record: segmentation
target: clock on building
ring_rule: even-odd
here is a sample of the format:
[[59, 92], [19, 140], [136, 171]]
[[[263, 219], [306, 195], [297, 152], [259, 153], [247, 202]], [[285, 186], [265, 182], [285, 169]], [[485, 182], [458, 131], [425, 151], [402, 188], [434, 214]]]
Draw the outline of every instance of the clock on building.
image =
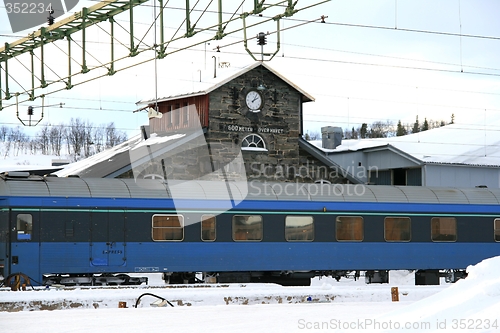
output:
[[260, 112], [263, 104], [263, 99], [261, 94], [256, 90], [250, 90], [246, 95], [245, 101], [248, 108], [251, 112]]

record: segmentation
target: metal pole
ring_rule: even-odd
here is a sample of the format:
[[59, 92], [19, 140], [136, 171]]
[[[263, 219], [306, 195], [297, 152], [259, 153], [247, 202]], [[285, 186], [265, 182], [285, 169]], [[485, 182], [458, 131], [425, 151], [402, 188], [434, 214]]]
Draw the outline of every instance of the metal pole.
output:
[[216, 57], [214, 56], [211, 57], [214, 59], [214, 78], [216, 78]]

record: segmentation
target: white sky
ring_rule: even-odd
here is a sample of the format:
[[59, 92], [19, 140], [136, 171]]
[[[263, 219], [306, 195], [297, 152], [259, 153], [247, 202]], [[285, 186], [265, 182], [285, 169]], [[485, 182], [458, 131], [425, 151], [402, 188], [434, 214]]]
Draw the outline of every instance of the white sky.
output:
[[[311, 20], [327, 15], [326, 24], [312, 23], [281, 32], [281, 49], [269, 64], [317, 100], [305, 105], [305, 131], [318, 132], [322, 126], [329, 125], [347, 128], [356, 127], [365, 122], [370, 124], [376, 120], [409, 123], [413, 123], [417, 115], [422, 123], [424, 118], [449, 122], [453, 113], [457, 123], [476, 123], [498, 129], [500, 112], [500, 22], [498, 18], [500, 2], [493, 0], [472, 0], [412, 1], [408, 0], [346, 1], [335, 0], [300, 12], [287, 20], [282, 20], [282, 29], [301, 23], [293, 20]], [[192, 49], [173, 54], [158, 62], [156, 72], [153, 62], [126, 70], [109, 77], [51, 95], [45, 101], [46, 105], [65, 103], [65, 107], [47, 109], [41, 124], [67, 122], [72, 116], [86, 119], [97, 125], [114, 121], [117, 127], [135, 135], [140, 125], [147, 123], [146, 113], [131, 113], [137, 108], [135, 102], [155, 94], [157, 88], [159, 97], [168, 95], [169, 88], [192, 83], [201, 77], [211, 77], [213, 73], [213, 55], [220, 61], [230, 62], [231, 67], [242, 67], [255, 61], [245, 52], [242, 42], [226, 48], [226, 45], [242, 40], [244, 33], [238, 32], [208, 45], [202, 44]], [[13, 37], [4, 7], [0, 5], [0, 43], [11, 42], [27, 35], [31, 30], [18, 33]], [[143, 5], [134, 16], [136, 31], [145, 30], [152, 21], [153, 8]], [[91, 52], [102, 52], [109, 38], [101, 29], [88, 33], [88, 38], [98, 42], [97, 47], [88, 46]], [[167, 12], [166, 25], [176, 29], [183, 19], [184, 11], [172, 9]], [[0, 124], [20, 124], [15, 115], [15, 107], [9, 107], [0, 112]], [[277, 25], [273, 22], [248, 30], [248, 36], [253, 37], [259, 31], [274, 31]], [[65, 57], [55, 56], [47, 61], [50, 66], [66, 66]], [[275, 52], [276, 34], [268, 36], [265, 52]], [[199, 23], [200, 28], [216, 22], [216, 17], [207, 15]], [[318, 2], [311, 0], [299, 0], [297, 8]], [[92, 1], [80, 1], [76, 9], [97, 3]], [[248, 45], [253, 52], [260, 52], [252, 39]], [[127, 25], [128, 14], [122, 14], [120, 23]], [[209, 39], [212, 34], [200, 33], [198, 38]], [[168, 4], [182, 6], [186, 2], [178, 0]], [[24, 114], [28, 104], [20, 105], [20, 114]], [[247, 25], [262, 19], [249, 17]], [[249, 12], [252, 1], [247, 1], [244, 9]], [[216, 45], [222, 46], [220, 54], [213, 51]], [[232, 28], [240, 28], [243, 23], [237, 22]], [[12, 74], [16, 65], [9, 64]], [[196, 37], [178, 44], [195, 41]], [[39, 98], [32, 105], [42, 104]], [[226, 9], [231, 5], [223, 1]], [[23, 82], [29, 87], [31, 82]]]

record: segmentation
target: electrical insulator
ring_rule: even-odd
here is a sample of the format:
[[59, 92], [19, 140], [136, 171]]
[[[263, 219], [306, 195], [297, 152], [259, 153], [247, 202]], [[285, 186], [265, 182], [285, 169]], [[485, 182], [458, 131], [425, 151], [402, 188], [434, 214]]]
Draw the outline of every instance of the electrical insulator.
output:
[[34, 114], [33, 110], [33, 106], [28, 106], [28, 115], [31, 116]]
[[267, 43], [266, 38], [266, 34], [262, 32], [261, 32], [257, 35], [258, 43], [256, 44], [263, 46], [261, 45], [266, 45]]
[[47, 21], [49, 26], [53, 24], [54, 22], [54, 17], [51, 15], [50, 14], [47, 18]]

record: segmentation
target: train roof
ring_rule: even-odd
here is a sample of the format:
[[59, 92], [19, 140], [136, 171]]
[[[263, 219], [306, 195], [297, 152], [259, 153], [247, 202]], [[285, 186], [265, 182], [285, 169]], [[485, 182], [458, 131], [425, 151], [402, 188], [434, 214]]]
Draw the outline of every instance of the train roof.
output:
[[229, 198], [239, 201], [244, 199], [251, 200], [311, 201], [350, 202], [379, 202], [477, 204], [500, 204], [500, 189], [478, 188], [452, 188], [434, 187], [369, 185], [292, 183], [262, 182], [258, 181], [242, 182], [210, 181], [195, 180], [185, 181], [168, 181], [149, 179], [136, 180], [132, 179], [85, 178], [73, 177], [48, 177], [34, 176], [21, 173], [0, 174], [0, 198], [12, 196], [86, 198], [159, 198], [225, 200]]

